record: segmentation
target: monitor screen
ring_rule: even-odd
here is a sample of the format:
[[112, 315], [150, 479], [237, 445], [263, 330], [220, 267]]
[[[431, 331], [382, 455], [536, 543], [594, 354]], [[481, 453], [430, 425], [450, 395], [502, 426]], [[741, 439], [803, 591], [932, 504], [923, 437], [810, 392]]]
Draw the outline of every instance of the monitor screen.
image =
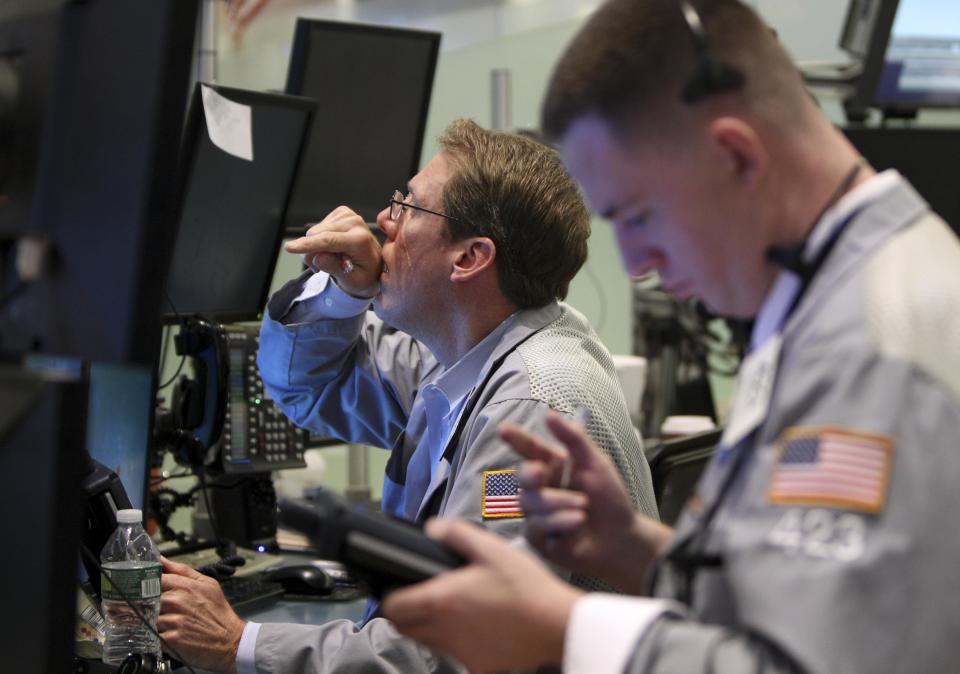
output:
[[193, 94], [184, 140], [185, 181], [181, 215], [167, 285], [168, 294], [174, 314], [203, 316], [215, 321], [257, 320], [265, 303], [283, 232], [283, 218], [305, 137], [311, 123], [314, 102], [297, 97], [198, 84]]
[[[191, 56], [171, 49], [171, 44], [193, 41], [192, 24], [184, 37], [169, 38], [166, 23], [148, 40], [133, 34], [124, 41], [110, 33], [140, 11], [132, 6], [123, 11], [111, 3], [86, 3], [74, 12], [72, 2], [0, 2], [0, 234], [0, 281], [4, 300], [0, 312], [0, 349], [8, 354], [28, 351], [118, 362], [154, 363], [159, 346], [161, 302], [172, 242], [172, 226], [176, 218], [178, 144], [183, 125], [188, 71], [177, 71]], [[33, 237], [37, 250], [47, 250], [45, 272], [35, 278], [20, 279], [13, 241], [22, 236]], [[158, 1], [157, 12], [190, 13], [190, 1], [181, 7]]]
[[287, 93], [305, 95], [318, 101], [316, 119], [305, 151], [287, 215], [288, 232], [301, 231], [307, 223], [317, 222], [339, 205], [347, 205], [372, 223], [395, 189], [405, 191], [406, 181], [418, 171], [440, 38], [438, 33], [306, 19], [300, 18], [297, 23], [288, 74]]
[[900, 0], [886, 47], [883, 64], [875, 94], [876, 104], [910, 108], [923, 107], [947, 107], [960, 106], [960, 2], [945, 2], [941, 0]]
[[916, 128], [885, 128], [851, 127], [842, 130], [862, 155], [878, 170], [894, 168], [906, 177], [931, 206], [954, 230], [960, 233], [960, 192], [957, 188], [956, 169], [956, 157], [960, 156], [960, 129]]
[[[5, 671], [57, 674], [85, 666], [74, 658], [77, 605], [76, 574], [84, 521], [83, 467], [89, 399], [82, 368], [78, 377], [37, 371], [38, 362], [70, 356], [79, 361], [93, 361], [153, 369], [159, 347], [161, 302], [176, 218], [177, 143], [183, 126], [198, 3], [190, 0], [152, 0], [148, 2], [78, 2], [24, 0], [0, 3], [0, 93], [3, 129], [0, 138], [0, 234], [9, 241], [0, 248], [0, 268], [4, 301], [0, 311], [0, 341], [6, 366], [0, 378], [0, 408], [17, 414], [0, 435], [5, 481], [0, 500], [0, 538], [16, 551], [0, 569], [0, 594], [16, 615], [4, 621], [0, 636]], [[29, 234], [51, 251], [44, 274], [20, 279], [12, 238]], [[32, 366], [12, 366], [29, 357]]]
[[92, 363], [89, 370], [86, 437], [89, 454], [95, 460], [117, 473], [133, 508], [144, 509], [148, 485], [153, 395], [152, 372], [150, 368], [103, 363]]

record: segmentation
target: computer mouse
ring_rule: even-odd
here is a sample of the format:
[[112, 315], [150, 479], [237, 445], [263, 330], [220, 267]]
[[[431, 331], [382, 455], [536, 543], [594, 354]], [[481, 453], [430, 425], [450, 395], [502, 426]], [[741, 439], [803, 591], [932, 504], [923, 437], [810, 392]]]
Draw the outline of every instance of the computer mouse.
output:
[[321, 569], [313, 565], [307, 564], [299, 565], [283, 566], [264, 572], [263, 580], [280, 583], [286, 594], [318, 596], [331, 594], [336, 584], [333, 578]]

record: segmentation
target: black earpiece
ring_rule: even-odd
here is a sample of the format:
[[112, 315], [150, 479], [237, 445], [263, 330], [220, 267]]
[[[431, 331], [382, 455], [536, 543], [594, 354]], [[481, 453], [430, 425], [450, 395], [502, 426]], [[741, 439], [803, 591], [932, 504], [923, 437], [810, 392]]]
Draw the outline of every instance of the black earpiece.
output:
[[692, 36], [698, 59], [697, 70], [682, 92], [682, 100], [688, 104], [694, 104], [712, 95], [741, 89], [745, 81], [743, 73], [738, 69], [718, 61], [710, 50], [700, 16], [689, 0], [679, 0], [681, 12]]

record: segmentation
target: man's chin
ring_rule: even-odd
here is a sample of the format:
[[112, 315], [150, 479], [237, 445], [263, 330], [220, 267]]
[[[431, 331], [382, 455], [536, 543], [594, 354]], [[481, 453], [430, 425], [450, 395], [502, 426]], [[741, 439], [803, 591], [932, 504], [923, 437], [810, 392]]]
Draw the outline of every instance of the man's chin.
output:
[[391, 319], [391, 314], [388, 307], [385, 307], [379, 294], [373, 301], [372, 304], [375, 315], [381, 320], [389, 325], [395, 325]]

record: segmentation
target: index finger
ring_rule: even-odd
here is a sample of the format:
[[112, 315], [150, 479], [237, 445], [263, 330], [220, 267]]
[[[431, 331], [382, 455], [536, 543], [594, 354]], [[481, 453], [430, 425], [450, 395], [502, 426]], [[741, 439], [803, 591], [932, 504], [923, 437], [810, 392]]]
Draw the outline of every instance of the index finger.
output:
[[315, 234], [311, 234], [286, 242], [285, 251], [292, 253], [343, 253], [351, 240], [344, 233], [325, 230]]
[[305, 225], [305, 236], [312, 236], [325, 231], [347, 231], [355, 227], [360, 226], [366, 229], [366, 224], [360, 216], [354, 211], [348, 207], [344, 206], [338, 206], [319, 222], [311, 223]]
[[204, 576], [188, 565], [173, 561], [165, 557], [161, 556], [161, 562], [163, 566], [163, 572], [166, 574], [171, 574], [192, 579], [203, 578]]

